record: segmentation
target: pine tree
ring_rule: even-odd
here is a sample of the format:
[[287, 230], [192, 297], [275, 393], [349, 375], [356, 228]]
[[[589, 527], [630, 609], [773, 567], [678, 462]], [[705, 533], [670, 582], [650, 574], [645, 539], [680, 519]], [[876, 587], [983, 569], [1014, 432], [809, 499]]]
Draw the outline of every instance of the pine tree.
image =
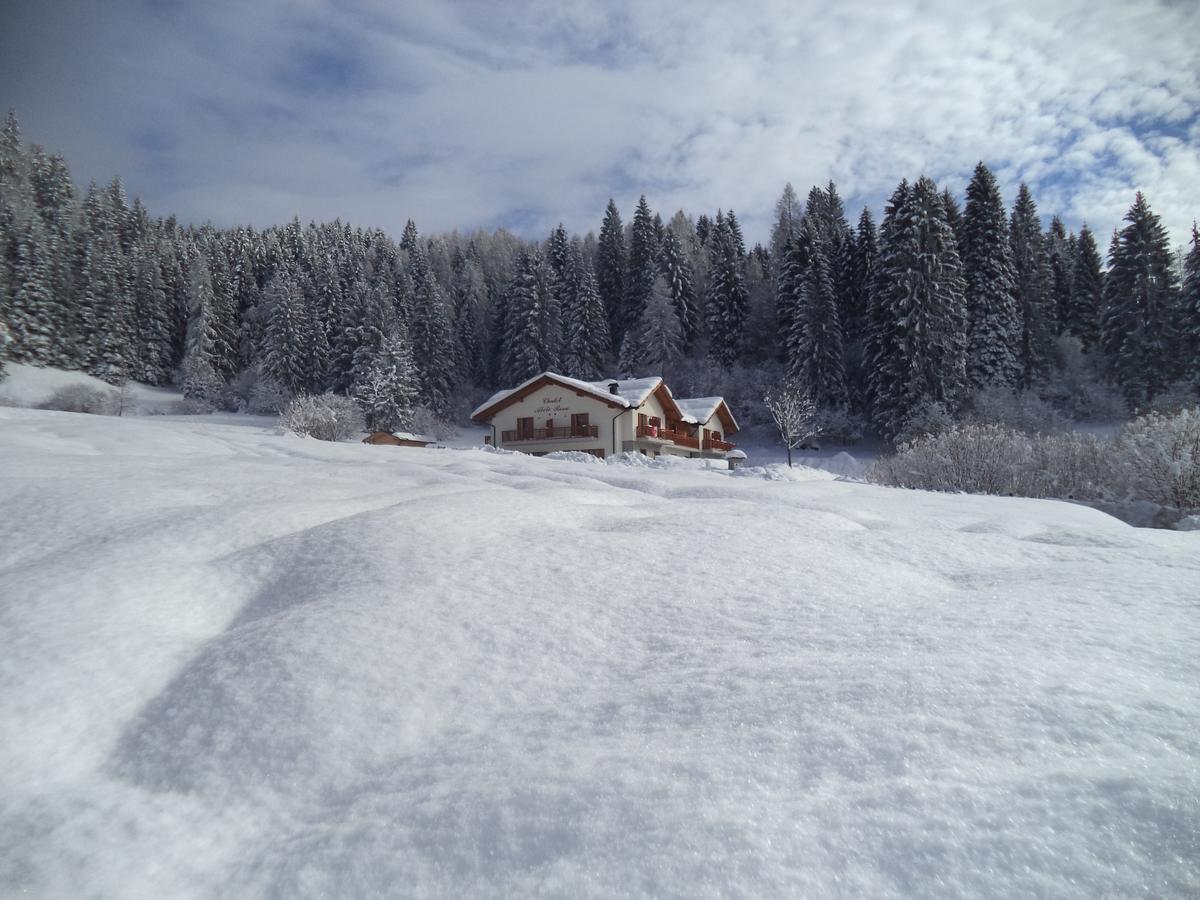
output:
[[801, 279], [798, 303], [791, 316], [791, 332], [788, 340], [789, 356], [788, 363], [789, 377], [805, 385], [811, 398], [820, 406], [833, 407], [846, 405], [844, 340], [830, 266], [825, 247], [820, 239], [816, 221], [806, 220], [799, 240], [808, 247], [806, 254], [808, 262]]
[[1191, 248], [1184, 259], [1182, 292], [1178, 309], [1178, 322], [1176, 326], [1179, 343], [1179, 353], [1182, 376], [1190, 380], [1196, 387], [1200, 388], [1200, 232], [1194, 222], [1191, 237]]
[[736, 253], [739, 259], [744, 260], [747, 254], [743, 234], [734, 211], [730, 208], [725, 217], [726, 225]]
[[976, 388], [992, 385], [1014, 386], [1020, 379], [1022, 371], [1017, 352], [1021, 335], [1016, 298], [1016, 279], [1009, 239], [1007, 217], [997, 183], [989, 169], [980, 161], [967, 188], [967, 202], [962, 224], [960, 245], [965, 286], [968, 340], [967, 373], [970, 386]]
[[722, 213], [718, 213], [717, 220], [709, 236], [710, 281], [705, 302], [705, 323], [709, 341], [709, 355], [722, 367], [728, 369], [736, 362], [740, 354], [745, 323], [748, 297], [744, 279], [744, 256], [739, 252], [735, 237]]
[[1056, 335], [1066, 331], [1070, 314], [1072, 287], [1073, 256], [1068, 235], [1064, 224], [1058, 216], [1054, 216], [1045, 238], [1049, 279], [1050, 304], [1055, 314], [1054, 324]]
[[377, 351], [358, 375], [352, 389], [352, 395], [362, 408], [369, 429], [390, 432], [411, 427], [414, 407], [418, 398], [418, 380], [412, 353], [402, 326], [398, 325], [384, 335]]
[[223, 384], [213, 364], [213, 348], [216, 342], [213, 311], [214, 303], [211, 277], [206, 258], [198, 252], [190, 262], [188, 269], [189, 297], [189, 309], [183, 359], [181, 367], [183, 393], [186, 398], [214, 402]]
[[784, 255], [788, 246], [797, 240], [803, 216], [803, 207], [790, 181], [785, 186], [775, 208], [775, 221], [771, 228], [770, 239], [771, 257], [776, 262], [774, 277], [778, 280], [784, 261]]
[[870, 211], [864, 207], [858, 222], [849, 269], [847, 303], [847, 315], [842, 323], [845, 346], [847, 391], [851, 406], [857, 410], [866, 406], [866, 367], [865, 363], [871, 284], [878, 255], [878, 237]]
[[1142, 193], [1138, 192], [1133, 205], [1125, 217], [1128, 224], [1116, 238], [1111, 252], [1104, 293], [1105, 312], [1101, 337], [1111, 375], [1133, 406], [1148, 401], [1176, 376], [1179, 364], [1175, 354], [1173, 327], [1177, 322], [1178, 282], [1167, 233]]
[[1085, 351], [1089, 352], [1099, 344], [1100, 311], [1102, 306], [1104, 277], [1101, 260], [1094, 236], [1085, 223], [1081, 228], [1076, 242], [1071, 277], [1071, 289], [1065, 324], [1067, 331], [1079, 338]]
[[966, 322], [963, 279], [955, 239], [946, 215], [942, 198], [932, 180], [922, 177], [910, 189], [902, 183], [892, 200], [902, 199], [901, 207], [889, 209], [883, 235], [873, 318], [876, 328], [871, 371], [874, 421], [881, 433], [890, 438], [898, 434], [908, 418], [922, 404], [933, 401], [953, 405], [959, 400], [966, 381]]
[[658, 270], [658, 246], [652, 213], [643, 194], [638, 203], [633, 219], [631, 230], [623, 307], [618, 325], [623, 335], [633, 328], [640, 320], [653, 288], [654, 280]]
[[1010, 242], [1013, 258], [1017, 304], [1021, 329], [1017, 355], [1021, 366], [1020, 384], [1025, 388], [1046, 380], [1051, 369], [1057, 318], [1053, 310], [1048, 259], [1036, 205], [1027, 186], [1021, 183], [1010, 221]]
[[284, 275], [272, 280], [264, 294], [263, 301], [267, 311], [260, 367], [263, 375], [272, 379], [293, 395], [304, 393], [310, 387], [308, 354], [310, 339], [306, 326], [310, 324], [305, 321], [303, 292], [295, 282]]
[[700, 328], [700, 314], [693, 282], [692, 266], [674, 230], [667, 228], [664, 235], [659, 256], [659, 271], [669, 288], [677, 317], [680, 323], [682, 336], [685, 348], [690, 348], [697, 338]]
[[421, 376], [421, 402], [439, 415], [446, 416], [458, 381], [457, 360], [453, 331], [446, 303], [423, 252], [417, 247], [411, 254], [410, 276], [414, 292], [409, 331], [415, 363]]
[[483, 272], [477, 259], [473, 256], [465, 260], [456, 278], [455, 297], [455, 328], [464, 375], [476, 384], [481, 385], [487, 383], [487, 369], [481, 329], [481, 318], [485, 312], [487, 300], [487, 288]]
[[556, 368], [560, 346], [555, 340], [561, 332], [556, 333], [552, 324], [555, 315], [552, 282], [548, 267], [538, 251], [522, 251], [519, 255], [507, 293], [505, 330], [502, 352], [502, 361], [505, 380], [511, 384], [519, 383], [538, 373]]
[[610, 198], [599, 236], [595, 267], [597, 286], [607, 312], [610, 334], [614, 348], [618, 347], [623, 334], [622, 321], [625, 292], [627, 260], [623, 225], [614, 201]]
[[634, 377], [651, 374], [666, 376], [669, 369], [682, 357], [682, 329], [675, 307], [670, 288], [665, 279], [660, 275], [654, 279], [650, 298], [636, 326], [627, 334], [620, 365], [622, 373]]
[[418, 231], [414, 222], [410, 217], [407, 221], [401, 237], [400, 246], [401, 249], [410, 253], [417, 249], [418, 243]]
[[159, 248], [156, 242], [146, 240], [137, 247], [135, 253], [135, 302], [139, 342], [136, 368], [130, 374], [138, 380], [154, 385], [165, 385], [170, 377], [173, 359], [170, 311], [158, 259]]
[[10, 297], [6, 316], [12, 341], [11, 357], [14, 361], [43, 366], [54, 363], [55, 331], [55, 302], [51, 289], [51, 267], [41, 220], [37, 216], [28, 215], [16, 225], [14, 243], [15, 257], [12, 267]]
[[596, 280], [579, 244], [571, 245], [568, 267], [568, 278], [574, 295], [565, 317], [564, 370], [567, 375], [585, 380], [595, 380], [602, 376], [611, 348], [607, 316], [597, 287]]

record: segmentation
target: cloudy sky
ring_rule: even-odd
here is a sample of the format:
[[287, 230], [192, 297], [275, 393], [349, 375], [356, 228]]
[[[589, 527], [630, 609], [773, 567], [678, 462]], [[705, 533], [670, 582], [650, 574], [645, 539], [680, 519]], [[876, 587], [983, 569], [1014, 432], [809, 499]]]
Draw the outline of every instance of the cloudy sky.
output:
[[736, 209], [751, 240], [765, 238], [774, 203], [788, 180], [803, 194], [811, 184], [836, 180], [853, 215], [863, 203], [877, 210], [899, 179], [925, 173], [960, 193], [979, 158], [994, 167], [1010, 203], [1019, 179], [1030, 181], [1044, 216], [1059, 212], [1073, 227], [1085, 219], [1103, 234], [1119, 222], [1139, 188], [1182, 243], [1200, 204], [1200, 3], [1141, 0], [949, 0], [729, 2], [369, 2], [325, 0], [81, 2], [9, 0], [0, 14], [0, 107], [16, 107], [27, 138], [65, 155], [78, 181], [120, 174], [155, 214], [177, 213], [184, 221], [264, 225], [291, 219], [344, 219], [398, 233], [409, 216], [426, 232], [500, 226], [537, 238], [560, 220], [579, 232], [598, 228], [607, 197], [615, 197], [627, 218], [641, 192], [660, 212]]

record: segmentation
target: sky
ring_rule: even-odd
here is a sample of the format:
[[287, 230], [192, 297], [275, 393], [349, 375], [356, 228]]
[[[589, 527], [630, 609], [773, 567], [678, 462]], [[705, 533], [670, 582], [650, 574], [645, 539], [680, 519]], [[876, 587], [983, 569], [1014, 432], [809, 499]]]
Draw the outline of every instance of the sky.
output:
[[811, 185], [835, 181], [853, 219], [864, 204], [877, 213], [899, 180], [927, 174], [960, 196], [977, 161], [988, 162], [1010, 204], [1021, 179], [1030, 183], [1044, 219], [1059, 213], [1070, 227], [1092, 224], [1103, 248], [1140, 189], [1181, 245], [1200, 206], [1200, 2], [1138, 0], [895, 0], [891, 2], [575, 2], [369, 2], [330, 0], [76, 2], [9, 0], [0, 13], [0, 108], [15, 108], [27, 139], [65, 156], [78, 183], [120, 175], [154, 214], [225, 225], [340, 219], [398, 234], [411, 217], [424, 233], [501, 227], [538, 239], [560, 221], [573, 231], [598, 230], [609, 196], [628, 219], [640, 194], [661, 214], [735, 208], [749, 240], [766, 240], [775, 204], [787, 181], [803, 196]]

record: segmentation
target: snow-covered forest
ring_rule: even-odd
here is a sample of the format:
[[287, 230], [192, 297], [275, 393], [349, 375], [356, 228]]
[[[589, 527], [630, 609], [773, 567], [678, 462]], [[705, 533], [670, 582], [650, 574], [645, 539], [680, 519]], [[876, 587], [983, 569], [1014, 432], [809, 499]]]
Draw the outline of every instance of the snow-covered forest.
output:
[[443, 419], [460, 419], [481, 394], [549, 368], [588, 380], [615, 374], [663, 373], [684, 392], [725, 394], [749, 423], [767, 419], [760, 398], [784, 379], [801, 383], [830, 420], [894, 440], [931, 412], [953, 416], [981, 390], [1033, 392], [1081, 417], [1143, 407], [1165, 394], [1194, 396], [1200, 380], [1200, 236], [1193, 226], [1190, 248], [1172, 249], [1167, 232], [1140, 192], [1111, 236], [1085, 225], [1075, 234], [1055, 216], [1045, 229], [1035, 199], [1023, 184], [1008, 210], [992, 172], [980, 162], [962, 200], [923, 176], [899, 183], [879, 218], [864, 208], [852, 223], [834, 184], [812, 188], [803, 201], [790, 184], [783, 189], [768, 243], [747, 246], [735, 211], [656, 213], [643, 196], [627, 224], [611, 200], [596, 235], [570, 235], [560, 226], [542, 241], [523, 240], [507, 231], [423, 235], [411, 220], [399, 239], [339, 221], [304, 225], [298, 220], [263, 230], [190, 225], [152, 215], [136, 197], [130, 201], [119, 179], [78, 190], [64, 159], [24, 140], [11, 113], [0, 136], [0, 318], [7, 330], [5, 356], [17, 362], [85, 371], [113, 382], [177, 383], [198, 408], [278, 408], [290, 396], [331, 391], [404, 416], [420, 405]]

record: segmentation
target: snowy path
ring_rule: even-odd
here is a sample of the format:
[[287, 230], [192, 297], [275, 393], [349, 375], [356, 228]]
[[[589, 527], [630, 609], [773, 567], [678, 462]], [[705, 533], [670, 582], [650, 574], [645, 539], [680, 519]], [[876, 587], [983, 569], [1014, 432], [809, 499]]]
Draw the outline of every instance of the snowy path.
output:
[[794, 481], [529, 459], [520, 455], [318, 444], [247, 426], [0, 410], [0, 895], [129, 897], [490, 896], [1196, 896], [1200, 883], [1200, 535], [1134, 529], [1090, 509], [1045, 501], [929, 495], [844, 483], [802, 469]]

